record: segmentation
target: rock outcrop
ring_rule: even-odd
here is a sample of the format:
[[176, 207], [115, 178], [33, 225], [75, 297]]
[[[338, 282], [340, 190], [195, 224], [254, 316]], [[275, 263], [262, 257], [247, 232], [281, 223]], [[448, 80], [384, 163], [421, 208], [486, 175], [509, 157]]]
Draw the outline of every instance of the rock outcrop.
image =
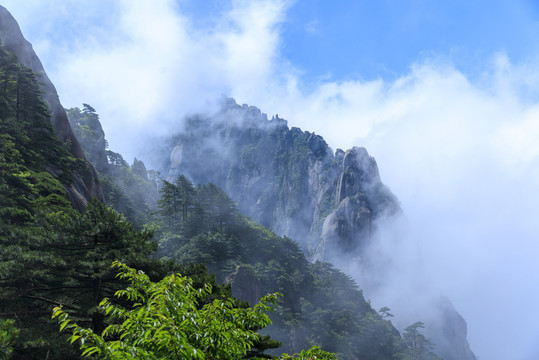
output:
[[431, 339], [436, 339], [434, 351], [442, 356], [444, 360], [461, 360], [466, 359], [475, 360], [476, 358], [469, 346], [467, 339], [467, 325], [465, 320], [456, 310], [448, 298], [444, 297], [439, 297], [434, 305], [438, 318], [432, 322], [433, 325], [428, 328], [426, 332], [427, 337]]
[[218, 113], [211, 117], [196, 116], [187, 120], [185, 133], [176, 138], [171, 153], [167, 180], [172, 181], [180, 174], [184, 174], [196, 183], [213, 183], [224, 189], [238, 204], [240, 210], [281, 236], [287, 236], [297, 241], [312, 259], [331, 261], [336, 255], [358, 253], [368, 240], [377, 217], [398, 213], [399, 207], [397, 199], [381, 182], [376, 162], [364, 148], [354, 148], [345, 152], [338, 150], [334, 153], [321, 136], [294, 127], [289, 128], [286, 121], [276, 116], [269, 120], [258, 108], [238, 105], [231, 99], [227, 99]]
[[[398, 200], [382, 182], [376, 162], [363, 147], [355, 147], [346, 151], [338, 149], [334, 152], [321, 136], [293, 127], [289, 129], [287, 121], [275, 116], [270, 119], [256, 107], [238, 104], [232, 99], [226, 99], [217, 114], [209, 116], [198, 115], [186, 119], [185, 131], [172, 139], [169, 151], [170, 155], [167, 180], [173, 182], [181, 173], [200, 185], [211, 182], [225, 190], [237, 204], [241, 211], [279, 235], [289, 237], [297, 242], [311, 259], [331, 262], [346, 270], [351, 265], [364, 271], [371, 271], [364, 264], [378, 260], [363, 258], [368, 256], [363, 250], [368, 248], [379, 219], [401, 213]], [[434, 306], [432, 310], [437, 320], [426, 324], [433, 342], [437, 344], [437, 352], [449, 359], [475, 360], [466, 340], [465, 322], [452, 306]], [[254, 298], [252, 287], [235, 289], [246, 298]]]
[[[38, 74], [41, 87], [43, 100], [49, 105], [51, 116], [50, 120], [53, 126], [57, 139], [62, 142], [70, 144], [70, 151], [74, 157], [86, 160], [80, 145], [74, 135], [70, 126], [64, 109], [59, 100], [58, 95], [54, 86], [48, 77], [39, 58], [34, 51], [31, 44], [24, 37], [17, 22], [5, 7], [0, 6], [0, 40], [3, 47], [17, 55], [21, 63]], [[74, 175], [72, 184], [68, 189], [71, 201], [75, 208], [82, 210], [91, 198], [96, 197], [103, 201], [103, 195], [95, 171], [89, 162], [87, 171], [80, 171]]]

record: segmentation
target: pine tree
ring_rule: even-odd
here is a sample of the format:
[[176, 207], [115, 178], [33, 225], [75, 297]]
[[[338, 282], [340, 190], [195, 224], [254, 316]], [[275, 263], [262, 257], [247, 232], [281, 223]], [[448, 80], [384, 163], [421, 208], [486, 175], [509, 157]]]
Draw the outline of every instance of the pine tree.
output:
[[157, 202], [157, 206], [159, 209], [159, 213], [161, 217], [164, 221], [168, 229], [175, 230], [179, 229], [179, 211], [180, 207], [179, 200], [180, 196], [179, 191], [176, 185], [171, 183], [167, 181], [164, 181], [160, 191], [161, 197]]
[[397, 355], [399, 359], [404, 360], [443, 360], [430, 351], [435, 345], [424, 336], [421, 330], [424, 326], [423, 322], [418, 321], [405, 328], [402, 337], [402, 343], [405, 348], [403, 352]]

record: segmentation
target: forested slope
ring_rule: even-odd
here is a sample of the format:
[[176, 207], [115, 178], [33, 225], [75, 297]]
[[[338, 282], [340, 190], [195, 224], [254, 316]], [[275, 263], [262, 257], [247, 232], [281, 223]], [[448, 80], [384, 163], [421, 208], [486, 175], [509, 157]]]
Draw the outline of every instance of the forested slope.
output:
[[[54, 135], [64, 146], [73, 158], [85, 161], [82, 150], [69, 125], [65, 111], [60, 103], [58, 95], [54, 86], [48, 77], [40, 61], [29, 42], [24, 38], [17, 22], [5, 8], [0, 5], [0, 42], [5, 50], [9, 51], [12, 55], [17, 56], [16, 66], [23, 66], [27, 71], [31, 71], [38, 76], [37, 87], [33, 89], [40, 92], [44, 105], [48, 110], [48, 120], [54, 130]], [[82, 210], [91, 198], [96, 197], [103, 199], [102, 193], [92, 166], [86, 166], [71, 174], [72, 178], [70, 185], [66, 188], [71, 202], [77, 209]], [[25, 110], [25, 106], [21, 103], [17, 111]]]
[[[295, 352], [313, 345], [320, 345], [325, 350], [337, 353], [341, 359], [391, 359], [398, 355], [405, 359], [409, 350], [415, 347], [392, 326], [387, 316], [388, 312], [377, 313], [365, 299], [362, 292], [350, 278], [327, 263], [308, 261], [297, 243], [286, 237], [280, 237], [242, 214], [235, 203], [222, 189], [211, 183], [195, 185], [185, 176], [180, 175], [173, 182], [154, 180], [152, 184], [159, 187], [159, 200], [150, 226], [159, 245], [156, 255], [180, 264], [203, 263], [215, 274], [218, 282], [232, 284], [232, 294], [254, 305], [264, 294], [276, 292], [283, 294], [282, 300], [270, 316], [274, 323], [266, 330], [273, 338], [282, 342], [282, 349]], [[106, 160], [108, 164], [93, 164], [107, 173], [115, 165], [120, 154], [104, 159], [97, 154], [106, 154], [104, 136], [95, 110], [84, 104], [84, 110], [69, 109], [68, 113], [76, 135], [81, 137], [81, 143], [89, 159]], [[137, 161], [132, 168], [123, 161], [123, 174], [133, 180], [127, 181], [112, 177], [122, 197], [137, 199], [148, 183], [134, 180], [147, 178]], [[435, 359], [426, 342], [418, 347], [425, 359]], [[279, 349], [272, 351], [276, 354], [283, 351]], [[138, 184], [137, 188], [125, 184]], [[100, 172], [100, 179], [106, 175]]]
[[[267, 330], [283, 343], [283, 349], [297, 351], [315, 344], [337, 353], [342, 359], [407, 359], [420, 354], [424, 359], [435, 358], [429, 351], [428, 341], [419, 343], [410, 340], [421, 336], [417, 326], [401, 337], [387, 318], [388, 311], [377, 312], [371, 307], [353, 281], [327, 263], [309, 263], [298, 245], [288, 238], [278, 236], [241, 214], [232, 200], [217, 186], [210, 184], [195, 186], [184, 176], [163, 184], [150, 177], [143, 164], [136, 161], [130, 167], [119, 154], [105, 150], [105, 158], [96, 152], [101, 146], [86, 150], [88, 155], [103, 172], [103, 182], [110, 181], [106, 195], [109, 202], [137, 222], [137, 226], [96, 198], [83, 206], [73, 200], [73, 186], [91, 169], [83, 156], [74, 156], [71, 141], [59, 135], [51, 124], [51, 111], [43, 99], [36, 73], [20, 63], [16, 55], [2, 48], [0, 54], [0, 261], [0, 352], [5, 358], [26, 359], [73, 359], [81, 357], [77, 347], [66, 342], [67, 335], [58, 331], [58, 325], [51, 317], [53, 307], [60, 306], [81, 325], [100, 333], [110, 324], [98, 305], [106, 297], [113, 298], [114, 293], [127, 285], [110, 266], [116, 259], [131, 267], [142, 270], [156, 281], [175, 271], [191, 277], [198, 288], [210, 283], [214, 291], [201, 300], [200, 306], [215, 299], [229, 298], [233, 293], [253, 304], [267, 292], [280, 291], [284, 296], [272, 315], [275, 325]], [[86, 105], [84, 111], [74, 110], [79, 133], [89, 136], [83, 143], [96, 145], [93, 139], [103, 136], [95, 110]], [[260, 352], [278, 345], [269, 338], [261, 338], [250, 351], [240, 351], [248, 357], [267, 356]], [[159, 211], [154, 215], [149, 210], [158, 197], [150, 197], [149, 187], [155, 194], [160, 187]], [[243, 308], [248, 304], [232, 298], [229, 306]], [[137, 305], [120, 301], [119, 305], [129, 309]], [[209, 267], [215, 276], [209, 274], [205, 266]]]
[[[144, 271], [157, 281], [174, 271], [192, 277], [196, 288], [210, 283], [214, 291], [204, 301], [231, 296], [230, 286], [219, 285], [202, 265], [182, 265], [159, 260], [151, 256], [157, 248], [150, 230], [139, 231], [124, 217], [97, 199], [89, 203], [82, 213], [73, 208], [68, 191], [73, 175], [89, 166], [86, 162], [73, 157], [66, 146], [58, 140], [50, 123], [47, 105], [40, 99], [40, 91], [36, 76], [32, 71], [19, 63], [16, 55], [0, 47], [0, 356], [6, 359], [80, 359], [80, 353], [75, 346], [67, 343], [67, 335], [59, 333], [56, 321], [51, 319], [53, 306], [62, 306], [81, 324], [99, 332], [107, 325], [97, 306], [104, 297], [110, 297], [128, 283], [116, 277], [116, 271], [110, 267], [113, 261], [118, 260]], [[237, 306], [247, 306], [236, 299]]]

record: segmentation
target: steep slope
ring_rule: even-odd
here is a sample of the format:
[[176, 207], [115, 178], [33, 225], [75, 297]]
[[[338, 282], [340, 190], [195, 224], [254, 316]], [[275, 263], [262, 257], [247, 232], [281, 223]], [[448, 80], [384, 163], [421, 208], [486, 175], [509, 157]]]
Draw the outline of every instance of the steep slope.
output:
[[[358, 269], [364, 277], [382, 278], [370, 264], [380, 261], [364, 252], [371, 244], [376, 228], [382, 219], [390, 219], [401, 212], [397, 199], [382, 182], [376, 162], [364, 148], [355, 147], [346, 151], [338, 149], [334, 153], [321, 136], [289, 126], [286, 121], [276, 116], [270, 119], [255, 107], [237, 104], [233, 99], [226, 99], [216, 114], [193, 116], [185, 120], [185, 131], [172, 139], [167, 180], [174, 181], [181, 173], [200, 185], [210, 182], [222, 187], [234, 200], [241, 211], [278, 234], [296, 240], [311, 259], [332, 262], [345, 271], [351, 267]], [[425, 320], [427, 334], [437, 346], [437, 353], [447, 359], [475, 360], [466, 339], [466, 323], [453, 307], [438, 303], [429, 303], [428, 312], [435, 314], [436, 321]], [[406, 303], [398, 307], [406, 311]], [[417, 299], [422, 298], [423, 294], [417, 294]]]
[[135, 158], [132, 167], [123, 159], [122, 155], [108, 149], [108, 144], [97, 113], [89, 104], [83, 104], [83, 110], [76, 107], [67, 110], [68, 118], [74, 133], [82, 147], [86, 157], [95, 168], [102, 187], [106, 203], [124, 215], [138, 227], [142, 227], [148, 220], [150, 212], [155, 210], [156, 202], [159, 196], [158, 187], [160, 180], [157, 172], [146, 170], [144, 163]]
[[274, 324], [266, 330], [273, 338], [282, 342], [283, 349], [295, 351], [318, 344], [325, 350], [338, 353], [340, 359], [391, 359], [407, 347], [403, 344], [398, 332], [392, 325], [371, 307], [352, 279], [329, 264], [320, 262], [310, 263], [295, 242], [285, 237], [280, 237], [239, 213], [233, 201], [220, 189], [212, 184], [195, 186], [182, 175], [173, 183], [165, 182], [161, 191], [162, 197], [159, 203], [159, 216], [155, 235], [159, 242], [158, 255], [171, 258], [181, 263], [198, 262], [206, 264], [211, 272], [215, 273], [218, 280], [231, 283], [233, 294], [254, 304], [263, 294], [277, 292], [283, 294], [282, 300], [270, 316]]
[[476, 358], [469, 346], [467, 339], [467, 325], [464, 319], [455, 309], [451, 302], [446, 297], [440, 297], [436, 305], [440, 315], [439, 325], [431, 328], [430, 331], [426, 331], [427, 336], [432, 339], [437, 339], [436, 350], [439, 354], [446, 354], [444, 360], [455, 360], [470, 359], [475, 360]]
[[267, 116], [254, 107], [240, 106], [232, 99], [227, 99], [218, 113], [210, 117], [196, 116], [186, 119], [185, 132], [174, 138], [167, 180], [172, 181], [180, 174], [184, 174], [197, 183], [213, 183], [224, 189], [237, 203], [240, 210], [276, 233], [296, 240], [312, 259], [332, 261], [346, 253], [350, 259], [359, 254], [368, 241], [373, 230], [373, 221], [382, 216], [395, 214], [400, 211], [397, 199], [381, 182], [376, 162], [364, 148], [354, 148], [345, 152], [339, 149], [335, 153], [320, 136], [294, 127], [289, 129], [286, 121], [277, 116], [268, 121]]
[[[0, 5], [0, 41], [5, 49], [16, 54], [20, 62], [40, 76], [39, 81], [42, 93], [43, 100], [48, 104], [51, 116], [50, 121], [54, 129], [57, 139], [64, 144], [69, 144], [69, 148], [72, 155], [76, 158], [85, 160], [83, 152], [71, 129], [64, 109], [60, 103], [58, 95], [54, 86], [46, 74], [41, 62], [35, 53], [31, 45], [24, 37], [18, 24], [8, 10]], [[96, 197], [103, 201], [103, 195], [94, 170], [89, 163], [86, 171], [78, 171], [73, 177], [73, 182], [68, 188], [70, 199], [75, 208], [82, 210], [91, 198]]]

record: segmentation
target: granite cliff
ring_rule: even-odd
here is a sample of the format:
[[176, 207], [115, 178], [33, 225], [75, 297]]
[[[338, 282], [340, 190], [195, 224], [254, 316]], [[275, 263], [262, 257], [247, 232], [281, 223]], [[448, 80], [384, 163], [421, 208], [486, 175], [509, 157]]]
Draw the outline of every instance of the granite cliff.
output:
[[224, 189], [237, 203], [240, 210], [281, 236], [287, 236], [298, 242], [313, 260], [332, 261], [346, 253], [350, 259], [360, 253], [369, 240], [376, 219], [383, 216], [390, 216], [400, 211], [397, 199], [381, 181], [376, 162], [365, 149], [355, 147], [345, 152], [339, 149], [334, 152], [321, 136], [294, 127], [288, 128], [287, 121], [274, 116], [271, 120], [256, 107], [240, 106], [232, 99], [226, 99], [218, 113], [211, 117], [194, 116], [186, 120], [185, 132], [174, 138], [167, 179], [172, 182], [180, 173], [186, 175], [196, 183], [213, 183]]
[[[321, 260], [333, 263], [345, 271], [351, 267], [362, 272], [362, 276], [379, 278], [368, 264], [383, 260], [366, 258], [370, 256], [365, 250], [375, 239], [373, 235], [380, 224], [402, 213], [398, 200], [382, 182], [375, 159], [369, 155], [365, 148], [357, 147], [344, 151], [340, 149], [333, 151], [321, 136], [293, 127], [289, 128], [287, 121], [275, 115], [270, 119], [256, 107], [238, 104], [232, 99], [225, 99], [219, 111], [212, 115], [197, 115], [186, 118], [184, 131], [170, 140], [167, 181], [173, 182], [179, 175], [185, 175], [197, 184], [213, 183], [225, 190], [238, 205], [239, 210], [279, 235], [289, 237], [297, 242], [312, 261]], [[447, 360], [475, 360], [466, 338], [466, 323], [448, 300], [429, 302], [429, 309], [413, 316], [421, 316], [427, 312], [433, 316], [425, 319], [427, 334], [436, 345], [435, 352]]]
[[[18, 56], [19, 62], [34, 71], [39, 77], [43, 100], [48, 104], [51, 116], [50, 120], [55, 132], [57, 139], [64, 144], [69, 144], [69, 149], [72, 155], [76, 158], [86, 160], [80, 145], [73, 133], [68, 121], [65, 111], [60, 102], [58, 95], [54, 86], [48, 77], [39, 58], [34, 51], [31, 44], [25, 39], [16, 20], [13, 17], [5, 7], [0, 6], [0, 40], [2, 45], [5, 49], [14, 53]], [[87, 203], [91, 198], [96, 197], [103, 201], [103, 195], [94, 169], [91, 164], [87, 162], [88, 166], [87, 169], [79, 171], [73, 175], [73, 181], [71, 185], [67, 190], [71, 201], [74, 207], [80, 210], [84, 209]]]

